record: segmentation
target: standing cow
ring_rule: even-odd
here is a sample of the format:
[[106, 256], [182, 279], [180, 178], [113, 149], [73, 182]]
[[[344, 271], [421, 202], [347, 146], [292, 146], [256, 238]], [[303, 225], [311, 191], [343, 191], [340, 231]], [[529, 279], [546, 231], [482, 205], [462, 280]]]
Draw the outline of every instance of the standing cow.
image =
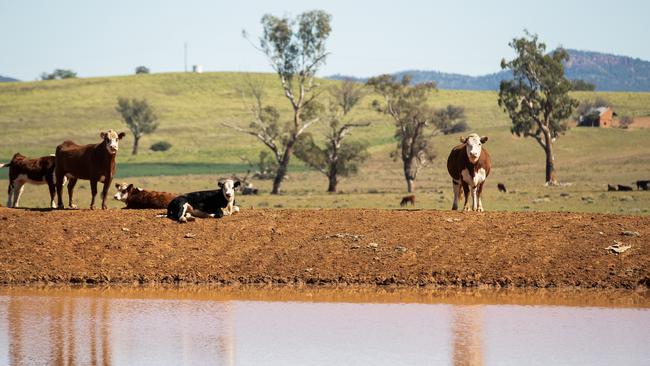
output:
[[468, 203], [469, 193], [471, 190], [472, 198], [472, 210], [482, 212], [483, 208], [481, 200], [481, 194], [484, 182], [490, 172], [491, 166], [491, 161], [489, 152], [481, 146], [488, 140], [487, 136], [481, 137], [477, 134], [471, 134], [467, 137], [460, 137], [461, 144], [453, 148], [448, 158], [447, 165], [448, 171], [452, 179], [454, 194], [454, 198], [452, 210], [458, 209], [458, 200], [461, 193], [461, 185], [465, 196], [464, 207], [465, 212], [469, 210]]
[[102, 209], [107, 209], [106, 199], [109, 188], [115, 172], [115, 161], [118, 148], [118, 141], [125, 136], [124, 132], [118, 133], [112, 129], [107, 132], [101, 132], [100, 135], [103, 141], [97, 144], [78, 145], [71, 141], [65, 141], [56, 147], [55, 160], [56, 184], [58, 203], [58, 208], [63, 209], [62, 191], [64, 178], [68, 177], [69, 208], [78, 208], [73, 202], [73, 190], [78, 179], [89, 180], [92, 194], [90, 209], [95, 209], [95, 199], [97, 191], [97, 182], [103, 182], [102, 196]]
[[46, 156], [34, 159], [30, 159], [20, 153], [16, 153], [10, 162], [5, 164], [0, 164], [0, 168], [9, 167], [9, 179], [7, 207], [17, 207], [24, 188], [24, 183], [38, 184], [48, 184], [51, 200], [51, 207], [55, 209], [54, 193], [55, 195], [54, 168], [54, 156]]

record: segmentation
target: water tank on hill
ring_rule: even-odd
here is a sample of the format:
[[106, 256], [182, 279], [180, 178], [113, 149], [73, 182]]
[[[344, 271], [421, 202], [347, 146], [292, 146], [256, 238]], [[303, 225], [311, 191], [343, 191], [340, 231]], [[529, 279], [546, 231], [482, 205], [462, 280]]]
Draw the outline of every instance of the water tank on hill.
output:
[[197, 64], [192, 66], [192, 71], [195, 73], [202, 73], [203, 71], [203, 66], [201, 64]]

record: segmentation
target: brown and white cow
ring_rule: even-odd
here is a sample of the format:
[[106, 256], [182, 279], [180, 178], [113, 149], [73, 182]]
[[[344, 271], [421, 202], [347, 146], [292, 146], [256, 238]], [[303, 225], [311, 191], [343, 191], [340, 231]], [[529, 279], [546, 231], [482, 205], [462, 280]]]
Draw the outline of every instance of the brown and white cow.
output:
[[0, 164], [0, 168], [9, 167], [9, 179], [7, 207], [17, 207], [24, 188], [24, 183], [38, 184], [48, 184], [51, 200], [51, 207], [56, 208], [54, 199], [55, 189], [54, 173], [55, 167], [55, 160], [54, 156], [48, 156], [32, 159], [30, 159], [20, 153], [16, 153], [10, 162], [5, 164]]
[[461, 193], [461, 185], [465, 196], [464, 207], [465, 212], [469, 210], [468, 201], [468, 196], [471, 190], [473, 203], [472, 210], [482, 212], [483, 208], [481, 200], [481, 194], [484, 182], [490, 172], [491, 166], [491, 160], [488, 151], [481, 146], [488, 140], [487, 136], [481, 137], [477, 134], [471, 134], [467, 137], [460, 137], [461, 145], [455, 146], [452, 150], [448, 158], [447, 165], [448, 171], [452, 179], [454, 194], [454, 199], [452, 210], [458, 209], [458, 199]]
[[101, 132], [100, 135], [103, 141], [97, 144], [79, 145], [71, 141], [65, 141], [56, 147], [55, 160], [56, 184], [58, 203], [58, 208], [63, 209], [62, 191], [64, 178], [68, 177], [69, 208], [78, 208], [73, 202], [73, 193], [75, 185], [78, 179], [90, 180], [91, 196], [92, 194], [90, 209], [94, 209], [97, 190], [97, 182], [103, 182], [102, 196], [102, 210], [107, 208], [106, 200], [108, 191], [115, 172], [115, 160], [118, 149], [118, 141], [125, 136], [124, 132], [118, 133], [112, 129], [107, 132]]
[[115, 186], [118, 192], [113, 196], [115, 200], [121, 201], [126, 204], [126, 209], [159, 209], [167, 208], [170, 202], [178, 195], [170, 193], [144, 190], [131, 184], [123, 183], [117, 183]]

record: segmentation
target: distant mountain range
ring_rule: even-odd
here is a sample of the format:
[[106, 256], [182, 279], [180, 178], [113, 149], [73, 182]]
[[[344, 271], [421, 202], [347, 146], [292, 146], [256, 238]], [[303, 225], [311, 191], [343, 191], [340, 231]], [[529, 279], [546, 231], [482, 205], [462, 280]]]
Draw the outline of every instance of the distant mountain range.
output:
[[[570, 56], [569, 61], [565, 63], [565, 73], [568, 79], [575, 80], [580, 79], [596, 85], [596, 90], [603, 91], [650, 91], [650, 62], [635, 58], [595, 52], [567, 49]], [[472, 76], [435, 71], [413, 70], [405, 70], [393, 74], [400, 78], [406, 74], [412, 75], [414, 83], [435, 81], [440, 89], [485, 90], [498, 90], [500, 81], [511, 77], [511, 72], [503, 71], [481, 76]], [[364, 82], [368, 78], [359, 78], [335, 75], [328, 78], [335, 79], [351, 79]]]
[[19, 81], [18, 79], [14, 79], [14, 78], [7, 77], [0, 75], [0, 82], [10, 82]]

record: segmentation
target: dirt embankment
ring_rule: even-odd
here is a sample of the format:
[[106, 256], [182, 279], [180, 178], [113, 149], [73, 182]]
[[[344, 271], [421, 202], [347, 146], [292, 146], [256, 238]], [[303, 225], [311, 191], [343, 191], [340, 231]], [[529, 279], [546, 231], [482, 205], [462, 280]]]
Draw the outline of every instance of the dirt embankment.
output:
[[[55, 283], [156, 283], [265, 284], [452, 286], [627, 288], [650, 288], [650, 217], [567, 213], [513, 213], [507, 212], [463, 213], [440, 211], [398, 211], [361, 209], [303, 210], [245, 209], [237, 215], [220, 219], [206, 219], [184, 224], [154, 217], [160, 210], [40, 211], [0, 208], [0, 283], [11, 284]], [[633, 247], [621, 254], [610, 253], [604, 249], [616, 240]], [[637, 232], [639, 236], [625, 235], [623, 231]]]

